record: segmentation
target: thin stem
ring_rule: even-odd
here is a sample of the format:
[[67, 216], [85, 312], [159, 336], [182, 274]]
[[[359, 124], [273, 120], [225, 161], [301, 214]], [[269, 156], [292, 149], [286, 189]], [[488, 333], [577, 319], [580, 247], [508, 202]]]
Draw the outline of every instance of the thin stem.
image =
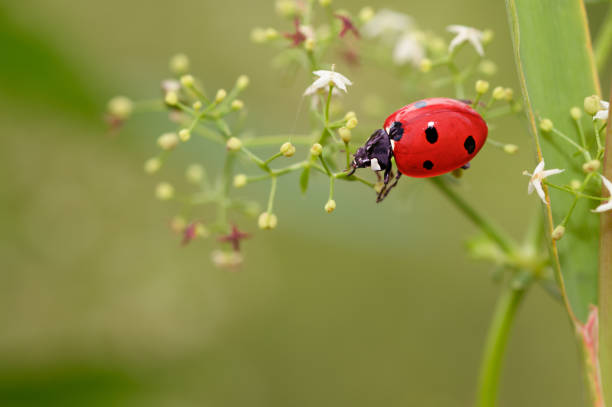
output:
[[597, 68], [601, 72], [605, 66], [612, 46], [612, 8], [610, 8], [603, 24], [598, 33], [595, 43], [594, 52]]
[[344, 142], [345, 146], [346, 155], [346, 159], [347, 169], [351, 167], [351, 159], [350, 155], [349, 144], [348, 142]]
[[589, 152], [566, 135], [560, 131], [553, 127], [552, 131], [554, 134], [560, 137], [572, 145], [582, 153], [587, 161], [591, 160], [591, 156]]
[[441, 177], [428, 178], [454, 205], [488, 236], [507, 254], [514, 254], [515, 245], [509, 238], [487, 219], [477, 212], [474, 208], [452, 189], [447, 184]]
[[496, 405], [499, 383], [499, 379], [503, 362], [503, 358], [513, 322], [522, 299], [523, 299], [527, 287], [515, 288], [510, 283], [498, 300], [491, 324], [488, 333], [482, 361], [480, 369], [477, 402], [477, 407], [492, 407]]
[[271, 188], [268, 203], [267, 209], [267, 213], [272, 213], [274, 200], [275, 198], [277, 182], [277, 177], [272, 175], [271, 180]]
[[600, 132], [597, 126], [597, 124], [595, 120], [593, 120], [593, 126], [596, 140], [597, 146], [597, 156], [604, 150], [603, 147], [600, 135]]
[[332, 97], [332, 93], [334, 85], [330, 83], [329, 87], [329, 91], [327, 97], [324, 114], [325, 126], [327, 127], [329, 124], [329, 115], [330, 105]]

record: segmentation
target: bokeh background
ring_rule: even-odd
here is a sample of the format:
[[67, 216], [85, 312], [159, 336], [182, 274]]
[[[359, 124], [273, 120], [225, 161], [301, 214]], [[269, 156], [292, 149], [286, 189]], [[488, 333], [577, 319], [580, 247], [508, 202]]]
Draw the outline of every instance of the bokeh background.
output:
[[[176, 209], [152, 198], [157, 178], [144, 175], [141, 165], [155, 150], [154, 139], [170, 125], [162, 117], [142, 114], [125, 126], [119, 136], [109, 137], [102, 115], [107, 100], [116, 93], [138, 98], [157, 96], [159, 80], [168, 76], [168, 57], [182, 51], [191, 57], [193, 71], [212, 89], [231, 86], [239, 74], [248, 73], [253, 84], [243, 96], [249, 111], [248, 126], [259, 134], [288, 132], [296, 125], [295, 116], [310, 75], [301, 71], [291, 80], [282, 80], [271, 66], [274, 50], [250, 43], [248, 34], [255, 25], [289, 31], [292, 24], [277, 17], [270, 1], [125, 1], [35, 0], [0, 3], [0, 180], [0, 406], [407, 406], [467, 406], [472, 403], [481, 351], [498, 288], [490, 279], [491, 266], [468, 259], [463, 242], [476, 230], [426, 182], [405, 179], [384, 204], [376, 205], [370, 192], [355, 184], [338, 184], [336, 213], [323, 213], [328, 184], [320, 177], [304, 198], [298, 192], [297, 175], [281, 181], [276, 206], [280, 224], [274, 232], [258, 232], [255, 220], [244, 221], [243, 227], [256, 235], [245, 244], [246, 263], [239, 273], [216, 269], [209, 260], [215, 241], [200, 241], [183, 248], [167, 226]], [[577, 406], [584, 402], [578, 361], [569, 323], [560, 304], [536, 287], [522, 308], [509, 346], [501, 390], [501, 406]], [[534, 166], [532, 146], [521, 119], [498, 121], [494, 137], [520, 145], [520, 154], [511, 157], [489, 147], [479, 155], [459, 186], [462, 193], [519, 238], [537, 207], [536, 198], [527, 196], [523, 170]], [[492, 83], [517, 87], [504, 3], [484, 0], [387, 1], [334, 1], [354, 11], [365, 5], [392, 8], [415, 16], [420, 26], [442, 33], [448, 23], [495, 29], [496, 39], [489, 52], [500, 68]], [[395, 108], [403, 104], [394, 78], [378, 68], [364, 66], [344, 72], [356, 83], [343, 101], [362, 118], [356, 133], [369, 133], [385, 117], [373, 118], [364, 102], [373, 93]], [[219, 147], [202, 144], [196, 157], [214, 169]], [[264, 201], [267, 188], [255, 187], [244, 192]], [[183, 169], [179, 164], [164, 174], [168, 179], [181, 176]], [[596, 27], [599, 8], [591, 9]]]

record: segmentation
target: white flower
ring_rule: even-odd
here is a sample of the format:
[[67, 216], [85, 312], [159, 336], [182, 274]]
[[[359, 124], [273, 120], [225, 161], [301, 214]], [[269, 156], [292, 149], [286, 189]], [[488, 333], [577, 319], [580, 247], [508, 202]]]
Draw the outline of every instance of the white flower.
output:
[[565, 171], [564, 169], [558, 169], [544, 170], [545, 164], [543, 160], [536, 166], [533, 175], [526, 171], [523, 172], [523, 175], [531, 176], [528, 186], [528, 193], [531, 194], [535, 190], [541, 199], [545, 204], [548, 204], [546, 200], [545, 195], [541, 183], [543, 179], [549, 176], [561, 173]]
[[452, 53], [455, 47], [467, 41], [473, 46], [479, 55], [484, 56], [484, 50], [482, 44], [483, 32], [474, 28], [460, 25], [451, 25], [447, 27], [448, 31], [457, 34], [450, 43], [449, 46], [449, 52]]
[[408, 62], [415, 66], [419, 66], [425, 55], [424, 48], [418, 40], [417, 36], [412, 33], [404, 33], [399, 39], [396, 44], [393, 51], [393, 62], [399, 65], [402, 65]]
[[413, 27], [413, 18], [407, 15], [387, 9], [382, 9], [377, 12], [375, 16], [364, 25], [362, 29], [364, 36], [372, 38], [381, 36], [386, 33], [410, 31]]
[[609, 106], [609, 102], [608, 102], [601, 100], [600, 103], [600, 109], [593, 117], [594, 121], [596, 119], [604, 120], [602, 121], [607, 121], [608, 117]]
[[[610, 210], [612, 210], [612, 199], [610, 199], [606, 202], [598, 206], [596, 209], [592, 210], [592, 212], [602, 212]], [[608, 193], [612, 195], [612, 182], [606, 178], [602, 175], [600, 175], [602, 179], [602, 181], [604, 185], [608, 191]]]
[[347, 78], [338, 72], [325, 70], [319, 70], [312, 73], [319, 77], [304, 91], [304, 96], [311, 95], [318, 91], [320, 89], [326, 89], [331, 84], [347, 93], [347, 85], [352, 85], [352, 82]]

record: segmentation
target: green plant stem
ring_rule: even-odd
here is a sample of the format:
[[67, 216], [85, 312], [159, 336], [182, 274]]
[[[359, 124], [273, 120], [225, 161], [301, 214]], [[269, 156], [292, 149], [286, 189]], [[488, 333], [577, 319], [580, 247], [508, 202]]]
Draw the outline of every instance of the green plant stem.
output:
[[595, 59], [597, 67], [600, 72], [604, 69], [612, 46], [612, 6], [609, 10], [604, 22], [598, 33], [595, 43], [594, 52]]
[[488, 332], [480, 370], [479, 379], [477, 401], [477, 407], [492, 407], [496, 405], [500, 377], [504, 354], [513, 322], [520, 304], [526, 292], [526, 286], [519, 288], [514, 288], [510, 283], [499, 298], [493, 315], [493, 319]]
[[447, 184], [441, 177], [428, 178], [452, 203], [490, 238], [507, 254], [514, 255], [515, 251], [515, 244], [503, 233], [487, 219], [480, 214], [466, 201], [452, 189]]

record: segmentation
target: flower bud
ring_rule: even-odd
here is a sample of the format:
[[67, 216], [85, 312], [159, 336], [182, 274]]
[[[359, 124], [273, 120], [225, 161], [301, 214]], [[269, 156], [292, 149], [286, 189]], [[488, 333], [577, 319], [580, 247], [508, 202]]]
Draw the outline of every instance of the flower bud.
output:
[[127, 119], [131, 114], [133, 110], [133, 102], [128, 98], [124, 96], [116, 96], [111, 99], [108, 103], [107, 107], [108, 111], [112, 116], [122, 120]]
[[601, 166], [601, 162], [598, 160], [593, 159], [583, 164], [582, 168], [585, 173], [589, 173], [597, 171]]
[[161, 167], [162, 163], [160, 159], [156, 157], [154, 157], [145, 161], [144, 166], [144, 171], [148, 174], [152, 174], [158, 171]]
[[315, 40], [312, 38], [307, 38], [304, 42], [304, 48], [308, 51], [313, 51], [315, 48], [315, 44], [316, 46]]
[[266, 32], [267, 31], [262, 28], [259, 27], [252, 29], [250, 37], [252, 42], [257, 43], [263, 43], [267, 40], [266, 36]]
[[508, 154], [514, 154], [518, 151], [519, 147], [517, 145], [513, 144], [507, 144], [503, 146], [503, 150]]
[[349, 118], [346, 124], [345, 127], [349, 129], [353, 129], [358, 125], [358, 121], [356, 117]]
[[250, 81], [249, 77], [246, 75], [243, 75], [239, 76], [236, 83], [236, 87], [241, 91], [245, 90], [249, 85]]
[[181, 129], [179, 132], [179, 137], [181, 141], [185, 142], [189, 140], [191, 136], [191, 134], [189, 130], [187, 129]]
[[181, 53], [182, 54], [177, 54], [173, 56], [170, 60], [169, 67], [170, 65], [170, 70], [174, 73], [178, 75], [186, 73], [189, 69], [189, 59], [186, 55]]
[[497, 100], [501, 100], [505, 98], [505, 90], [503, 87], [499, 86], [497, 87], [495, 87], [492, 93], [492, 95], [493, 99]]
[[268, 230], [273, 229], [277, 226], [277, 219], [276, 215], [266, 212], [262, 212], [264, 213], [261, 213], [258, 219], [258, 225], [260, 229]]
[[166, 104], [170, 106], [176, 106], [178, 103], [178, 96], [177, 92], [173, 91], [168, 91], [170, 92], [167, 92], [164, 99]]
[[321, 144], [317, 143], [316, 143], [311, 146], [310, 152], [313, 156], [317, 156], [321, 155], [323, 148]]
[[164, 150], [171, 150], [176, 147], [179, 141], [178, 137], [176, 133], [170, 133], [165, 133], [158, 137], [157, 142], [160, 147]]
[[278, 33], [274, 28], [267, 28], [265, 31], [265, 37], [267, 41], [269, 41], [277, 38], [279, 34]]
[[199, 111], [202, 107], [202, 102], [198, 100], [199, 101], [195, 101], [192, 106], [195, 111]]
[[506, 88], [505, 91], [505, 99], [510, 102], [511, 101], [514, 99], [514, 92], [512, 88]]
[[280, 146], [280, 152], [286, 157], [290, 157], [294, 155], [296, 150], [295, 146], [291, 143], [290, 142], [286, 142]]
[[562, 238], [564, 234], [566, 229], [564, 226], [560, 225], [558, 225], [553, 231], [551, 236], [553, 240], [558, 240]]
[[422, 59], [419, 65], [421, 72], [426, 73], [430, 72], [432, 68], [432, 62], [430, 59], [426, 58]]
[[234, 176], [233, 181], [233, 186], [236, 188], [241, 188], [245, 186], [247, 184], [248, 180], [246, 175], [244, 174], [238, 174]]
[[490, 85], [488, 81], [482, 80], [478, 80], [475, 85], [475, 89], [478, 94], [482, 94], [486, 93], [489, 89]]
[[196, 238], [197, 237], [206, 238], [210, 236], [210, 231], [200, 222], [198, 222], [195, 226], [194, 234]]
[[336, 207], [336, 203], [335, 200], [331, 199], [327, 201], [324, 208], [327, 213], [330, 213], [334, 211]]
[[570, 185], [571, 189], [575, 190], [575, 191], [580, 189], [582, 185], [582, 182], [576, 179], [573, 179], [570, 183]]
[[174, 194], [174, 187], [170, 184], [166, 182], [162, 182], [157, 185], [155, 192], [157, 199], [162, 200], [169, 200], [173, 198]]
[[361, 22], [365, 23], [371, 20], [374, 16], [374, 11], [372, 7], [365, 7], [360, 10], [359, 14], [359, 18]]
[[217, 103], [221, 103], [226, 97], [227, 96], [227, 92], [223, 89], [219, 89], [216, 94], [215, 98], [215, 102]]
[[549, 119], [542, 119], [540, 122], [540, 128], [542, 131], [547, 133], [553, 130], [554, 126], [552, 121]]
[[276, 12], [282, 17], [291, 17], [295, 15], [297, 11], [297, 6], [294, 0], [276, 0]]
[[330, 4], [331, 6], [332, 0], [319, 0], [319, 4], [323, 7], [328, 7]]
[[242, 110], [244, 106], [244, 102], [241, 100], [235, 99], [231, 104], [231, 108], [235, 111]]
[[197, 164], [190, 164], [186, 169], [185, 176], [188, 181], [192, 183], [197, 184], [201, 182], [204, 176], [204, 169], [201, 165]]
[[191, 75], [183, 75], [182, 77], [181, 75], [180, 81], [181, 85], [186, 88], [189, 88], [193, 86], [195, 81], [193, 76]]
[[346, 113], [344, 117], [344, 120], [350, 120], [352, 118], [356, 118], [356, 113], [354, 111], [350, 111]]
[[601, 98], [596, 95], [592, 95], [587, 97], [584, 99], [584, 109], [586, 113], [592, 116], [596, 114], [600, 109], [600, 104]]
[[481, 38], [483, 46], [488, 44], [491, 43], [494, 37], [494, 32], [492, 31], [493, 30], [487, 29], [482, 32], [482, 38]]
[[346, 143], [350, 142], [351, 138], [351, 130], [345, 127], [342, 127], [338, 129], [338, 132], [342, 140]]
[[574, 119], [576, 121], [580, 120], [582, 116], [582, 110], [578, 107], [572, 107], [570, 110], [570, 114], [573, 120]]
[[226, 146], [229, 151], [237, 151], [241, 149], [242, 147], [242, 141], [236, 137], [232, 137], [227, 140], [226, 145]]
[[479, 64], [478, 67], [479, 71], [488, 76], [493, 76], [497, 71], [497, 65], [492, 61], [487, 59], [483, 59]]

